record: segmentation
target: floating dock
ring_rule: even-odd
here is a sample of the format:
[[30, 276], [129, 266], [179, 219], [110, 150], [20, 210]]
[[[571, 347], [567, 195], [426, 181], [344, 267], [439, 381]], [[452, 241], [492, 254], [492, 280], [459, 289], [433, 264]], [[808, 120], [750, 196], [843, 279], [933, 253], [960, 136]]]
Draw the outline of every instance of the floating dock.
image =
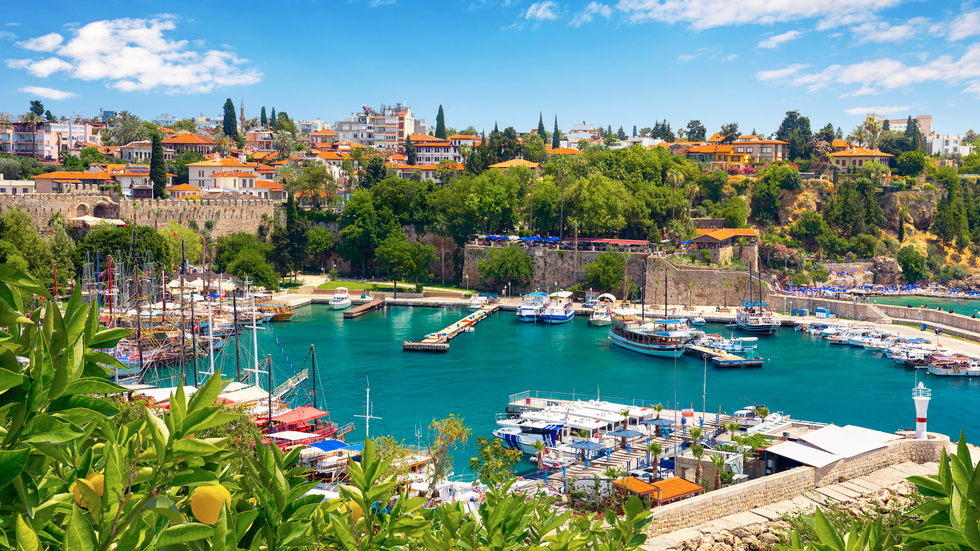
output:
[[461, 333], [471, 331], [473, 326], [499, 310], [500, 304], [485, 305], [479, 310], [467, 316], [458, 322], [436, 333], [430, 334], [422, 342], [403, 341], [403, 350], [410, 351], [449, 352], [449, 341]]
[[719, 350], [713, 349], [706, 347], [692, 345], [687, 347], [686, 352], [710, 360], [715, 366], [725, 368], [743, 368], [762, 367], [764, 360], [763, 358], [746, 358]]
[[372, 311], [384, 308], [385, 306], [385, 299], [383, 295], [375, 295], [373, 299], [369, 302], [352, 309], [349, 309], [343, 312], [343, 319], [353, 319]]

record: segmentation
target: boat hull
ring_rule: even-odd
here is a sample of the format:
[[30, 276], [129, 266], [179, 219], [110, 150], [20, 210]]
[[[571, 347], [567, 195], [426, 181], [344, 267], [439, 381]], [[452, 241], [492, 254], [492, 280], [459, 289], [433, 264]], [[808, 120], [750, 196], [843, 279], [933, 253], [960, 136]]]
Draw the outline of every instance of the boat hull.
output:
[[589, 324], [593, 326], [602, 327], [611, 325], [611, 320], [607, 318], [608, 319], [603, 319], [590, 319]]
[[685, 351], [685, 346], [658, 347], [654, 345], [640, 345], [620, 338], [614, 334], [610, 334], [609, 338], [612, 343], [625, 349], [650, 356], [676, 359], [682, 356]]
[[532, 323], [538, 321], [539, 317], [538, 314], [528, 314], [518, 313], [517, 316], [518, 321], [523, 322], [527, 322]]
[[737, 328], [743, 331], [760, 334], [770, 334], [775, 333], [779, 326], [768, 324], [764, 324], [757, 325], [738, 322], [736, 324]]
[[286, 322], [291, 321], [291, 319], [296, 312], [282, 312], [273, 314], [271, 321], [274, 322]]
[[352, 305], [350, 299], [345, 299], [344, 301], [336, 302], [330, 302], [331, 309], [336, 310], [343, 310], [348, 308]]

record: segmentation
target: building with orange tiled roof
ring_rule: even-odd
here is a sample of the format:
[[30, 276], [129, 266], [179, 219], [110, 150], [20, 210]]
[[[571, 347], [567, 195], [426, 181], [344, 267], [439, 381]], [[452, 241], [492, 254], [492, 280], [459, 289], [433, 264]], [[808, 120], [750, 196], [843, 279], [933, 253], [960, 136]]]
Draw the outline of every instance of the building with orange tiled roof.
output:
[[269, 180], [257, 180], [254, 189], [244, 192], [248, 195], [253, 195], [262, 198], [272, 200], [284, 200], [285, 198], [284, 192], [282, 184]]
[[218, 172], [211, 175], [211, 185], [206, 189], [246, 193], [250, 190], [254, 190], [258, 175], [249, 167], [249, 171], [241, 170], [230, 170]]
[[482, 142], [482, 138], [478, 136], [464, 135], [452, 135], [447, 138], [454, 146], [465, 145], [472, 147], [477, 145]]
[[329, 128], [325, 128], [311, 133], [310, 135], [311, 143], [315, 146], [322, 144], [329, 144], [338, 140], [338, 136], [337, 132]]
[[706, 140], [706, 143], [711, 144], [720, 144], [725, 138], [724, 134], [720, 132], [715, 132], [711, 137]]
[[867, 162], [875, 162], [887, 166], [893, 156], [876, 149], [868, 149], [851, 144], [850, 148], [837, 151], [828, 154], [831, 163], [843, 169], [860, 168]]
[[260, 152], [276, 152], [273, 144], [275, 133], [274, 129], [266, 127], [256, 127], [249, 129], [246, 133], [246, 147], [254, 154]]
[[831, 144], [832, 148], [838, 151], [848, 149], [853, 145], [851, 143], [845, 140], [840, 140], [834, 139]]
[[750, 159], [759, 162], [771, 162], [779, 160], [786, 160], [789, 154], [788, 149], [789, 143], [781, 140], [767, 140], [760, 136], [749, 135], [747, 136], [742, 136], [732, 144], [735, 148], [735, 153], [746, 153]]
[[760, 235], [756, 230], [750, 229], [723, 228], [719, 229], [706, 228], [697, 230], [700, 235], [692, 240], [697, 251], [706, 250], [711, 256], [713, 262], [720, 263], [730, 262], [734, 255], [733, 246], [742, 238], [746, 239], [750, 245], [758, 241]]
[[462, 162], [462, 157], [458, 150], [458, 146], [454, 145], [450, 140], [443, 140], [430, 136], [422, 136], [415, 135], [408, 137], [416, 147], [417, 158], [416, 162], [420, 164], [437, 164], [442, 161]]
[[34, 176], [37, 193], [49, 193], [79, 191], [99, 191], [116, 184], [110, 172], [85, 172], [58, 171]]
[[490, 169], [505, 170], [516, 167], [521, 166], [529, 168], [535, 175], [540, 176], [542, 171], [540, 164], [527, 161], [523, 159], [514, 159], [494, 164], [489, 166]]
[[728, 169], [739, 169], [747, 165], [748, 161], [748, 153], [736, 151], [734, 145], [707, 144], [694, 146], [689, 148], [686, 156], [689, 160], [703, 164], [711, 168]]
[[[120, 147], [119, 152], [119, 158], [128, 162], [137, 161], [149, 161], [152, 156], [152, 141], [147, 140], [130, 143]], [[173, 160], [176, 152], [171, 148], [164, 146], [164, 160]]]
[[[437, 170], [440, 168], [438, 163], [434, 164], [423, 164], [411, 165], [396, 163], [388, 163], [388, 166], [395, 169], [399, 177], [409, 179], [416, 170], [419, 172], [423, 181], [437, 181]], [[461, 171], [465, 168], [461, 163], [446, 163], [446, 168]]]
[[196, 195], [200, 193], [200, 189], [196, 186], [188, 184], [180, 184], [172, 186], [166, 188], [167, 195], [172, 198], [179, 199], [191, 195]]
[[197, 134], [186, 133], [186, 134], [167, 136], [162, 140], [165, 147], [173, 149], [176, 154], [186, 151], [191, 151], [203, 154], [207, 154], [212, 152], [214, 141], [213, 137]]
[[238, 159], [225, 157], [215, 154], [213, 159], [188, 164], [189, 183], [203, 190], [210, 190], [215, 184], [211, 177], [217, 173], [231, 171], [240, 171], [249, 172], [255, 174], [254, 168], [250, 165]]
[[548, 148], [547, 150], [550, 155], [555, 155], [564, 156], [562, 155], [573, 156], [582, 155], [583, 153], [577, 149], [560, 147], [558, 148]]

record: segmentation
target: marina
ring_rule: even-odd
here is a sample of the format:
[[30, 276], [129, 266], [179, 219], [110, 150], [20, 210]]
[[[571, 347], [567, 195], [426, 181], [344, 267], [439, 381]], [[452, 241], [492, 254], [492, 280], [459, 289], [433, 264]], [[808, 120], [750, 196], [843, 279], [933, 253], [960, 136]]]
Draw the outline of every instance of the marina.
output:
[[[368, 313], [384, 308], [386, 301], [384, 295], [376, 295], [371, 300], [352, 309], [343, 311], [343, 319], [354, 319]], [[340, 310], [340, 308], [334, 307], [334, 303], [330, 303], [333, 310]], [[346, 302], [350, 302], [349, 298]]]
[[499, 310], [499, 304], [485, 304], [477, 311], [468, 315], [461, 320], [436, 333], [428, 335], [423, 341], [415, 342], [407, 341], [403, 342], [403, 349], [407, 351], [449, 352], [449, 341], [465, 332], [473, 332], [475, 325]]

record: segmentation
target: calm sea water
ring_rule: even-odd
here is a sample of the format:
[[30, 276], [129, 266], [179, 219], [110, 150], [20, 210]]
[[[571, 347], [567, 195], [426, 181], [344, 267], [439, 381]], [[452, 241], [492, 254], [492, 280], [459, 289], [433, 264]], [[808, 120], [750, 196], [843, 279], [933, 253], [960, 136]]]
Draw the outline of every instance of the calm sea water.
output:
[[971, 315], [977, 312], [980, 317], [980, 300], [976, 299], [958, 299], [938, 298], [918, 296], [880, 296], [873, 298], [880, 304], [906, 306], [911, 303], [915, 307], [923, 305], [930, 309], [935, 309], [939, 307], [946, 311], [951, 309], [956, 313], [967, 315]]
[[[504, 411], [509, 395], [528, 390], [571, 392], [595, 395], [597, 388], [603, 399], [636, 398], [674, 404], [674, 394], [683, 406], [701, 409], [705, 364], [699, 359], [685, 357], [676, 361], [644, 356], [612, 346], [607, 338], [608, 329], [590, 327], [584, 317], [559, 326], [519, 323], [512, 312], [498, 313], [452, 341], [450, 352], [439, 354], [402, 351], [402, 341], [417, 340], [467, 315], [464, 310], [393, 307], [349, 321], [322, 304], [299, 308], [291, 323], [264, 325], [258, 336], [260, 358], [272, 354], [276, 384], [310, 365], [309, 347], [316, 345], [318, 404], [339, 424], [355, 421], [357, 429], [347, 441], [364, 439], [364, 413], [366, 385], [370, 381], [372, 407], [371, 435], [389, 434], [408, 442], [425, 441], [429, 422], [455, 413], [474, 431], [469, 445], [457, 453], [457, 472], [474, 454], [476, 435], [491, 437], [496, 413]], [[914, 411], [911, 392], [917, 378], [926, 376], [855, 347], [826, 345], [822, 340], [784, 328], [776, 335], [760, 337], [760, 354], [768, 360], [762, 369], [728, 370], [707, 366], [707, 411], [732, 411], [756, 402], [799, 419], [866, 426], [888, 432], [914, 426]], [[925, 382], [932, 390], [929, 429], [956, 436], [962, 426], [973, 440], [980, 438], [980, 380], [928, 377]], [[225, 374], [235, 373], [235, 350], [229, 345], [218, 359]], [[709, 325], [707, 331], [729, 334], [730, 328]], [[309, 401], [307, 392], [296, 401]]]

